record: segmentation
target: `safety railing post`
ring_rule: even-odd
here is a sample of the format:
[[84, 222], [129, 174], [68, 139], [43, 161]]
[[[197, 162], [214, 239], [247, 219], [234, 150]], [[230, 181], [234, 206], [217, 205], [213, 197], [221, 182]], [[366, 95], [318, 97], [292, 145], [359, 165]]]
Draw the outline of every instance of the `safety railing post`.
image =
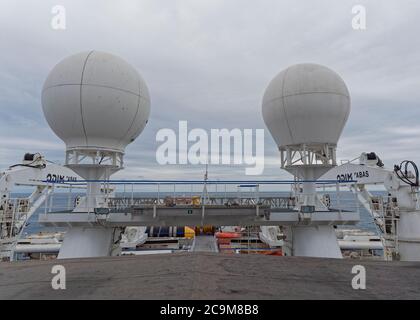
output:
[[126, 184], [124, 181], [123, 186], [123, 199], [127, 198], [126, 197]]
[[16, 197], [13, 201], [13, 206], [12, 217], [10, 227], [10, 232], [9, 230], [10, 237], [13, 237], [13, 231], [14, 227], [15, 219], [17, 205], [17, 201]]
[[44, 214], [47, 214], [49, 199], [50, 192], [49, 191], [49, 183], [47, 183], [46, 192], [46, 197], [44, 201]]
[[355, 194], [354, 192], [355, 196], [356, 210], [357, 213], [360, 213], [360, 208], [359, 199], [358, 195], [359, 191], [357, 187], [356, 183], [352, 186], [354, 186]]
[[340, 213], [341, 214], [342, 212], [341, 207], [340, 192], [339, 182], [336, 182], [336, 188], [337, 196], [336, 194], [337, 200], [337, 206]]
[[53, 184], [51, 194], [49, 199], [49, 203], [48, 207], [49, 205], [48, 211], [50, 212], [52, 211], [53, 201], [54, 190], [54, 186]]
[[135, 205], [134, 204], [134, 185], [132, 182], [131, 187], [131, 206]]
[[71, 208], [71, 202], [72, 188], [72, 184], [69, 185], [71, 186], [67, 189], [69, 190], [68, 193], [67, 206], [67, 210], [70, 210]]

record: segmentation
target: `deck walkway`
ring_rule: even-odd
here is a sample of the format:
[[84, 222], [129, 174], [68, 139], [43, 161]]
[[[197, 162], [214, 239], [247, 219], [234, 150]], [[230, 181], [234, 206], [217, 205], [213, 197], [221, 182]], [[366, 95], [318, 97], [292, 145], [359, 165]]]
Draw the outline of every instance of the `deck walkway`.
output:
[[[252, 255], [232, 255], [212, 253], [191, 253], [182, 253], [127, 257], [120, 257], [0, 263], [0, 299], [187, 299], [368, 299], [420, 299], [420, 263], [370, 261]], [[66, 290], [53, 290], [51, 286], [51, 268], [57, 264], [65, 265], [68, 285]], [[357, 263], [366, 267], [367, 286], [366, 290], [354, 290], [351, 285], [352, 278], [351, 269]]]

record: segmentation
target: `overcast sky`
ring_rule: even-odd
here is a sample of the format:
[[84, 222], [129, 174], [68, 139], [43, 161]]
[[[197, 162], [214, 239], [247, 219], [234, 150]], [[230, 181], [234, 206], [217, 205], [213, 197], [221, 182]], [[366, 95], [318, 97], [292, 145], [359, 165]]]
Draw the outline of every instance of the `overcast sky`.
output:
[[[63, 162], [65, 145], [53, 133], [43, 117], [40, 94], [46, 76], [55, 64], [70, 54], [92, 49], [106, 51], [120, 56], [138, 69], [149, 87], [152, 103], [150, 120], [145, 130], [126, 150], [126, 169], [113, 177], [120, 178], [200, 178], [203, 173], [203, 166], [161, 166], [155, 161], [156, 133], [160, 128], [177, 128], [179, 120], [188, 120], [190, 128], [265, 128], [261, 113], [261, 100], [267, 84], [277, 73], [292, 64], [306, 62], [324, 64], [340, 74], [348, 86], [352, 100], [351, 113], [339, 143], [337, 154], [339, 159], [353, 159], [365, 151], [376, 151], [388, 167], [407, 158], [420, 163], [420, 35], [420, 2], [416, 0], [338, 1], [223, 0], [75, 1], [28, 1], [2, 0], [0, 6], [0, 170], [21, 161], [24, 152], [40, 152], [53, 161]], [[266, 129], [265, 136], [265, 164], [264, 178], [285, 178], [289, 176], [279, 169], [279, 157], [276, 145]], [[239, 166], [211, 166], [210, 178], [244, 178], [244, 168]], [[352, 30], [352, 6], [363, 4], [367, 11], [367, 30]], [[53, 15], [50, 9], [55, 5], [63, 5], [66, 9], [66, 30], [53, 30], [50, 25]]]

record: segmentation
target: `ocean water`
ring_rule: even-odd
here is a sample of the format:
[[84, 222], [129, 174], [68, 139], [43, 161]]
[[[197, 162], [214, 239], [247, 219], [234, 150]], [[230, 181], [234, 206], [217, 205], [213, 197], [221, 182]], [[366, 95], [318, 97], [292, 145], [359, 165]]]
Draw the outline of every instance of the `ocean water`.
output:
[[[359, 210], [360, 216], [360, 222], [354, 226], [339, 226], [339, 228], [357, 228], [377, 232], [373, 219], [367, 210], [360, 204], [359, 205], [353, 193], [347, 192], [341, 192], [339, 201], [336, 197], [334, 193], [330, 193], [331, 203], [331, 207], [338, 207], [337, 202], [340, 201], [340, 207], [344, 210]], [[55, 210], [65, 210], [73, 206], [75, 199], [78, 195], [83, 195], [83, 193], [74, 193], [70, 194], [65, 192], [56, 192], [51, 199], [51, 208]], [[24, 234], [31, 234], [41, 232], [66, 231], [66, 228], [54, 228], [41, 226], [38, 222], [38, 214], [45, 211], [45, 205], [37, 210], [33, 216], [29, 220], [27, 225], [24, 230]], [[285, 196], [289, 196], [290, 192], [260, 192], [259, 197]], [[209, 196], [225, 196], [233, 197], [238, 196], [238, 192], [217, 192], [209, 192]], [[157, 196], [156, 192], [135, 192], [133, 197], [155, 197]], [[163, 198], [166, 196], [173, 196], [173, 192], [161, 192], [159, 197]], [[191, 193], [185, 192], [177, 192], [175, 196], [191, 196]], [[29, 194], [21, 193], [14, 193], [12, 197], [25, 197]], [[243, 197], [255, 195], [251, 192], [242, 192], [241, 195]], [[124, 193], [117, 193], [116, 196], [124, 196]], [[126, 193], [125, 196], [130, 197], [132, 193]], [[200, 195], [200, 193], [195, 192], [194, 195]]]

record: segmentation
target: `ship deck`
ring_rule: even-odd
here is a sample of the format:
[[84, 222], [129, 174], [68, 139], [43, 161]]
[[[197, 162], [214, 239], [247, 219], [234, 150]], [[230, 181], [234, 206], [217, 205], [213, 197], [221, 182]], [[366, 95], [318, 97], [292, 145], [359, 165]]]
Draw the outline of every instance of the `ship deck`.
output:
[[[401, 299], [420, 299], [420, 263], [357, 260], [267, 256], [259, 255], [232, 255], [202, 252], [99, 258], [0, 263], [0, 299], [218, 299]], [[51, 286], [51, 268], [57, 264], [65, 265], [67, 281], [65, 290], [53, 290]], [[355, 264], [366, 266], [366, 290], [354, 290], [351, 285], [352, 276], [351, 269]]]

